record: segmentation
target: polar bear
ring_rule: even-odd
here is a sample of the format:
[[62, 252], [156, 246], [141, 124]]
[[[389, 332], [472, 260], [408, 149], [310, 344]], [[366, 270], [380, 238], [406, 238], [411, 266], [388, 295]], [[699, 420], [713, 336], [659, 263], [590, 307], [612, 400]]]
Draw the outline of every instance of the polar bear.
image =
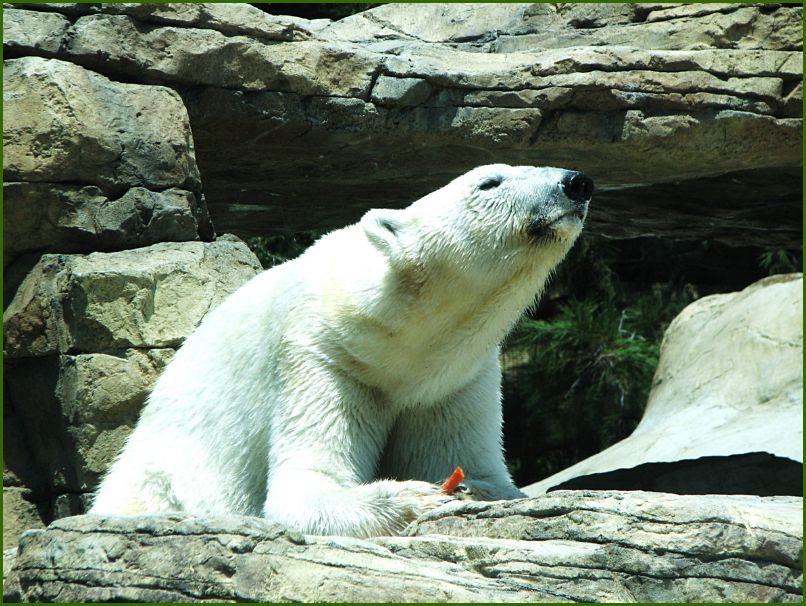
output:
[[156, 383], [136, 427], [99, 488], [90, 513], [131, 514], [181, 511], [198, 515], [235, 514], [259, 515], [308, 533], [365, 537], [398, 533], [418, 515], [452, 498], [440, 493], [439, 485], [458, 465], [464, 468], [466, 491], [475, 499], [506, 499], [524, 496], [511, 481], [502, 452], [500, 343], [524, 310], [536, 299], [551, 271], [567, 252], [582, 229], [594, 183], [582, 173], [559, 169], [496, 164], [478, 167], [401, 210], [369, 210], [358, 223], [323, 236], [300, 257], [257, 275], [211, 312], [177, 352]]

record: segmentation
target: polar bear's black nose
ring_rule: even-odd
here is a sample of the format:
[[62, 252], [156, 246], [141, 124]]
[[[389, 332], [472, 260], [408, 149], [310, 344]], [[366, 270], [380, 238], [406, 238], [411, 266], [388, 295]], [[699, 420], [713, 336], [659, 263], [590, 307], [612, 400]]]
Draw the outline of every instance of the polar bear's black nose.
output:
[[579, 172], [568, 171], [563, 177], [561, 184], [563, 190], [567, 197], [573, 201], [578, 202], [585, 202], [591, 198], [594, 188], [594, 184], [592, 180], [583, 173]]

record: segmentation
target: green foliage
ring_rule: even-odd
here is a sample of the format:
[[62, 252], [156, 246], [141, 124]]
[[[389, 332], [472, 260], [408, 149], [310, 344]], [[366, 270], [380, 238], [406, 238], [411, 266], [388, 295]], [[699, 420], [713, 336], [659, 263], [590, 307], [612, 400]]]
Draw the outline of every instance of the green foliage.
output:
[[606, 245], [594, 246], [586, 242], [568, 263], [553, 290], [566, 293], [545, 318], [524, 317], [508, 338], [504, 348], [506, 425], [505, 436], [508, 459], [517, 483], [522, 484], [537, 481], [605, 448], [630, 434], [642, 417], [658, 359], [660, 344], [666, 326], [693, 297], [690, 290], [669, 285], [655, 285], [647, 290], [634, 292], [621, 283], [609, 266]]
[[264, 269], [275, 266], [300, 255], [321, 236], [323, 232], [313, 231], [305, 231], [307, 232], [288, 233], [266, 236], [244, 237], [245, 244], [254, 252]]
[[784, 273], [801, 272], [803, 266], [802, 251], [800, 255], [783, 249], [771, 249], [763, 252], [759, 258], [759, 265], [770, 275]]

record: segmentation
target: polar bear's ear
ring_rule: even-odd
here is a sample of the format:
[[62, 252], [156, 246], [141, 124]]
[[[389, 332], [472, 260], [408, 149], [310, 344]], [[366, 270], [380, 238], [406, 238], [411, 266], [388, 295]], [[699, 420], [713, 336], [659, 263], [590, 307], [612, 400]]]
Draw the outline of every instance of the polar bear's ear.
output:
[[360, 223], [369, 240], [382, 251], [392, 254], [396, 252], [399, 248], [399, 235], [404, 225], [404, 220], [402, 211], [398, 210], [384, 209], [372, 209], [363, 216]]

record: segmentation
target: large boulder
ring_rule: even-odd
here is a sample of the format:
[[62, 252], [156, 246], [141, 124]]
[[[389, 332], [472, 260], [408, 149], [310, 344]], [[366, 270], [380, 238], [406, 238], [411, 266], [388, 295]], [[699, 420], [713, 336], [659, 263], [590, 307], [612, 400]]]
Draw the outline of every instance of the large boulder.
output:
[[803, 428], [803, 274], [771, 276], [739, 292], [704, 297], [687, 306], [670, 325], [665, 334], [649, 400], [642, 421], [629, 437], [593, 456], [524, 489], [527, 494], [538, 495], [556, 488], [638, 489], [693, 493], [802, 494]]
[[21, 284], [4, 313], [6, 398], [4, 408], [26, 440], [6, 444], [7, 473], [24, 479], [9, 493], [21, 503], [8, 514], [10, 519], [25, 517], [34, 507], [44, 521], [85, 511], [86, 495], [93, 490], [130, 433], [154, 381], [183, 339], [192, 332], [208, 311], [261, 270], [255, 255], [236, 238], [221, 238], [214, 242], [162, 243], [143, 248], [85, 255], [43, 255]]
[[258, 271], [260, 267], [253, 253], [240, 241], [221, 239], [212, 243], [193, 242], [156, 244], [145, 248], [85, 255], [44, 255], [26, 277], [4, 314], [5, 352], [10, 359], [52, 355], [58, 353], [115, 352], [129, 347], [144, 348], [176, 347], [195, 328], [206, 313]]
[[23, 57], [4, 61], [4, 266], [26, 253], [112, 250], [142, 246], [165, 240], [211, 239], [213, 234], [203, 197], [187, 113], [181, 99], [173, 90], [163, 87], [119, 83], [71, 63], [38, 57]]
[[177, 188], [154, 191], [141, 186], [132, 187], [117, 199], [111, 199], [95, 185], [75, 185], [56, 183], [6, 182], [3, 189], [4, 203], [4, 230], [3, 251], [6, 264], [23, 254], [42, 252], [89, 252], [99, 250], [117, 250], [142, 246], [164, 241], [185, 241], [199, 239], [199, 216], [202, 211], [193, 192]]
[[[41, 508], [45, 520], [83, 512], [87, 496], [119, 452], [134, 426], [150, 389], [161, 370], [173, 355], [175, 349], [157, 348], [143, 350], [131, 348], [116, 354], [85, 354], [52, 356], [20, 360], [7, 364], [8, 399], [5, 404], [17, 418], [27, 438], [26, 446], [36, 454], [34, 466], [42, 481], [38, 491], [30, 496]], [[13, 458], [5, 462], [12, 472], [17, 468], [18, 461]], [[26, 467], [22, 467], [23, 473], [31, 473]], [[67, 507], [59, 511], [60, 504]]]
[[[593, 230], [618, 238], [663, 234], [693, 240], [709, 238], [732, 244], [797, 248], [800, 242], [802, 138], [802, 6], [796, 5], [568, 4], [383, 5], [332, 23], [268, 15], [254, 7], [168, 4], [156, 9], [133, 5], [15, 5], [4, 43], [11, 52], [55, 55], [112, 77], [176, 88], [187, 105], [208, 199], [220, 230], [242, 234], [334, 227], [355, 221], [368, 207], [403, 206], [473, 166], [491, 162], [558, 165], [584, 170], [597, 181], [598, 195], [590, 217]], [[68, 25], [42, 11], [61, 11], [73, 19]], [[53, 23], [51, 36], [37, 35], [45, 18]]]
[[567, 492], [527, 500], [489, 503], [460, 501], [430, 512], [411, 527], [407, 536], [362, 540], [350, 538], [305, 536], [262, 519], [245, 517], [203, 518], [175, 516], [117, 517], [83, 516], [56, 521], [47, 529], [24, 533], [14, 567], [4, 588], [6, 600], [96, 602], [100, 601], [199, 602], [203, 601], [400, 602], [556, 602], [560, 601], [661, 602], [800, 602], [802, 598], [802, 497], [709, 496], [697, 497], [652, 493]]
[[23, 57], [4, 61], [4, 176], [7, 181], [70, 182], [94, 184], [106, 191], [122, 193], [134, 185], [161, 189], [177, 187], [193, 191], [200, 190], [200, 176], [192, 154], [193, 141], [182, 100], [169, 88], [119, 83], [69, 62], [36, 57]]

